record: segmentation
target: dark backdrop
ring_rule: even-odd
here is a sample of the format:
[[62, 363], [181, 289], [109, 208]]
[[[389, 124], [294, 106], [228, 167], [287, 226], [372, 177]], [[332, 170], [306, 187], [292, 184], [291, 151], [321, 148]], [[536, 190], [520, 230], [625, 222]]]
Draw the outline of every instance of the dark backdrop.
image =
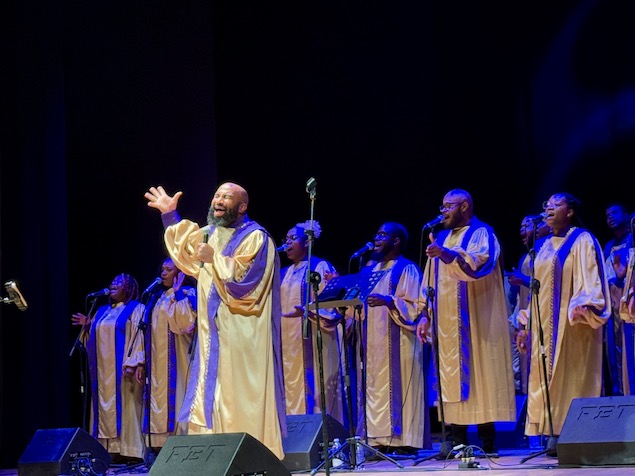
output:
[[604, 244], [609, 237], [603, 214], [609, 201], [622, 200], [632, 207], [629, 161], [634, 152], [635, 103], [633, 49], [635, 14], [628, 1], [425, 2], [344, 1], [318, 5], [299, 2], [121, 1], [102, 2], [10, 0], [0, 4], [0, 111], [0, 279], [16, 279], [30, 307], [22, 313], [12, 304], [0, 307], [0, 409], [0, 467], [13, 468], [36, 429], [83, 426], [78, 353], [69, 355], [78, 331], [69, 324], [72, 312], [88, 311], [85, 294], [104, 288], [122, 271], [133, 273], [142, 289], [156, 277], [164, 252], [159, 213], [147, 207], [143, 194], [149, 186], [161, 184], [171, 193], [182, 189], [181, 214], [202, 223], [214, 188], [225, 179], [243, 184], [251, 195], [250, 216], [267, 227], [278, 243], [294, 223], [309, 219], [312, 206], [304, 186], [310, 177], [318, 181], [313, 215], [324, 228], [313, 253], [329, 258], [345, 274], [350, 254], [366, 243], [385, 220], [404, 222], [412, 237], [407, 256], [420, 263], [421, 226], [436, 216], [444, 194], [453, 187], [465, 188], [473, 194], [476, 214], [497, 229], [509, 270], [523, 253], [518, 232], [523, 214], [541, 212], [540, 204], [557, 190], [573, 192], [587, 205], [584, 220]]

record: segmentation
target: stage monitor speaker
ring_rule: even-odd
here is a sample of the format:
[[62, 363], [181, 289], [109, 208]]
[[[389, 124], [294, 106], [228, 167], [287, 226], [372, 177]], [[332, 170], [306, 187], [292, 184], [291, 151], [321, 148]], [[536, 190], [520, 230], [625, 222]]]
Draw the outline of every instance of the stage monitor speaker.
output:
[[[322, 414], [302, 414], [300, 415], [287, 415], [287, 437], [283, 439], [283, 445], [285, 456], [283, 463], [290, 471], [309, 470], [318, 466], [323, 460], [323, 436], [322, 431], [323, 427]], [[349, 432], [332, 416], [326, 414], [326, 422], [329, 444], [330, 445], [334, 438], [339, 438], [342, 444], [349, 436]]]
[[612, 396], [610, 397], [582, 398], [573, 399], [569, 409], [560, 435], [557, 441], [557, 450], [559, 465], [635, 465], [635, 396]]
[[37, 430], [18, 461], [18, 476], [48, 476], [69, 475], [104, 474], [110, 466], [111, 457], [105, 448], [100, 443], [81, 428], [61, 428], [57, 429], [43, 429]]
[[232, 476], [236, 475], [245, 476], [290, 476], [290, 473], [278, 457], [259, 441], [247, 433], [223, 433], [219, 434], [169, 436], [148, 473], [155, 476]]

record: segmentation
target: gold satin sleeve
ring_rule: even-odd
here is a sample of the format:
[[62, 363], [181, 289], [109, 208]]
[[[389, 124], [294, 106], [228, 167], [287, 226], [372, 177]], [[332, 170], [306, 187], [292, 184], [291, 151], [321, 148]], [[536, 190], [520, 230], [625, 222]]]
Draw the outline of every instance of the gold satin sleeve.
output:
[[164, 235], [164, 239], [167, 251], [177, 267], [185, 274], [198, 278], [201, 268], [200, 261], [196, 259], [196, 251], [197, 245], [203, 242], [203, 231], [198, 224], [189, 220], [183, 219], [177, 223], [166, 228]]

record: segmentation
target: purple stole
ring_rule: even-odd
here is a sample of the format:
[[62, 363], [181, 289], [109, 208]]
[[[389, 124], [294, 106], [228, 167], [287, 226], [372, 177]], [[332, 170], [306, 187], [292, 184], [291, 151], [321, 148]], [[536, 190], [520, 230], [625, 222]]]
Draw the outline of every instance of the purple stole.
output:
[[[92, 403], [94, 419], [91, 431], [91, 436], [98, 438], [99, 420], [98, 369], [96, 341], [97, 326], [108, 310], [112, 309], [110, 304], [109, 304], [100, 307], [97, 311], [91, 327], [91, 331], [86, 345], [89, 367], [89, 373], [91, 384]], [[127, 351], [125, 348], [126, 324], [130, 317], [133, 311], [140, 302], [136, 300], [132, 300], [124, 305], [124, 308], [116, 319], [115, 351], [116, 365], [116, 403], [117, 425], [117, 435], [120, 435], [121, 427], [121, 412], [122, 408], [121, 393], [122, 363], [123, 365], [124, 356]]]
[[[458, 331], [459, 341], [458, 346], [460, 355], [462, 355], [460, 372], [461, 400], [464, 401], [468, 399], [470, 390], [470, 376], [471, 370], [470, 366], [471, 356], [470, 321], [468, 295], [467, 291], [468, 283], [464, 281], [458, 281], [456, 285], [456, 289], [459, 317], [457, 324], [459, 327]], [[489, 234], [488, 247], [491, 251], [495, 249], [495, 235], [493, 229], [488, 225], [474, 217], [469, 222], [469, 227], [464, 236], [461, 243], [461, 248], [466, 249], [469, 242], [475, 231], [480, 228], [486, 228]], [[467, 266], [461, 268], [463, 271], [472, 277], [477, 278], [483, 277], [489, 274], [495, 269], [496, 261], [490, 252], [490, 258], [474, 271]], [[451, 231], [444, 229], [438, 233], [437, 242], [442, 244]], [[439, 261], [437, 261], [437, 270], [435, 274], [435, 289], [439, 289], [438, 278], [438, 271]], [[438, 317], [438, 305], [436, 299], [434, 302], [434, 314]]]
[[[390, 394], [390, 415], [392, 432], [393, 436], [402, 436], [402, 405], [403, 405], [400, 356], [400, 345], [401, 327], [391, 318], [388, 327], [388, 338], [390, 342], [389, 368]], [[396, 263], [390, 271], [390, 294], [394, 295], [398, 284], [404, 269], [407, 265], [415, 263], [402, 256], [396, 258]], [[364, 355], [367, 355], [368, 350], [366, 346], [367, 338], [367, 318], [363, 322], [363, 340], [365, 348]], [[365, 304], [365, 311], [367, 316], [367, 307]], [[420, 283], [421, 285], [421, 274], [420, 277]]]
[[[167, 432], [173, 432], [175, 427], [176, 390], [177, 370], [176, 355], [175, 336], [168, 328], [167, 332], [168, 352], [168, 365], [167, 369], [168, 391], [168, 409]], [[157, 301], [164, 293], [151, 295], [151, 300], [146, 306], [144, 320], [147, 326], [146, 332], [144, 332], [145, 344], [145, 365], [147, 374], [150, 379], [153, 374], [152, 360], [152, 337], [153, 333], [152, 316]], [[145, 411], [142, 430], [145, 434], [149, 433], [149, 415]], [[148, 393], [148, 386], [144, 384], [144, 401], [152, 397]], [[179, 295], [183, 297], [183, 292], [190, 287], [184, 287], [180, 290]], [[190, 298], [186, 295], [185, 299]], [[175, 298], [178, 298], [175, 293]]]
[[[553, 323], [553, 332], [551, 340], [551, 353], [550, 360], [552, 364], [554, 360], [556, 343], [558, 340], [558, 335], [562, 286], [562, 275], [564, 264], [570, 252], [573, 245], [577, 239], [582, 233], [588, 231], [582, 228], [575, 228], [570, 234], [557, 252], [553, 262], [554, 270], [554, 286], [552, 295]], [[602, 252], [599, 244], [593, 235], [591, 235], [594, 243], [596, 262], [601, 281], [604, 282], [604, 264], [601, 260]], [[605, 295], [605, 303], [610, 302], [610, 296]], [[594, 310], [594, 313], [599, 314], [602, 312]], [[550, 365], [549, 371], [551, 374], [552, 365]]]
[[[282, 368], [281, 347], [281, 331], [280, 327], [281, 315], [280, 292], [280, 261], [276, 252], [275, 257], [273, 294], [272, 327], [275, 389], [278, 414], [282, 434], [286, 436], [286, 414]], [[208, 298], [208, 314], [210, 333], [208, 343], [210, 349], [210, 360], [204, 380], [204, 410], [207, 428], [212, 429], [212, 415], [214, 403], [214, 392], [216, 385], [218, 369], [219, 341], [215, 320], [221, 300], [216, 288], [213, 283]], [[241, 282], [232, 281], [226, 284], [228, 293], [235, 299], [240, 299], [254, 290], [260, 282], [267, 263], [268, 251], [268, 243], [266, 238], [263, 245], [257, 254], [251, 267], [247, 272]], [[199, 380], [200, 368], [200, 355], [197, 351], [194, 356], [191, 374], [189, 378], [185, 397], [179, 417], [179, 421], [188, 421], [191, 407], [195, 396], [196, 386]], [[260, 230], [268, 237], [266, 230], [254, 221], [245, 221], [243, 225], [237, 228], [221, 253], [225, 256], [231, 256], [246, 236], [253, 232]], [[215, 228], [211, 226], [209, 229], [212, 234]]]
[[[308, 414], [312, 414], [315, 406], [315, 397], [314, 393], [316, 389], [314, 389], [315, 376], [313, 348], [312, 325], [307, 325], [307, 338], [302, 340], [304, 377], [305, 387], [305, 406]], [[303, 302], [307, 292], [306, 273], [304, 273], [302, 279], [300, 291], [301, 295], [301, 302]], [[311, 272], [316, 269], [317, 265], [323, 259], [312, 256], [309, 268]], [[280, 281], [281, 283], [287, 271], [292, 266], [287, 266], [280, 272]]]

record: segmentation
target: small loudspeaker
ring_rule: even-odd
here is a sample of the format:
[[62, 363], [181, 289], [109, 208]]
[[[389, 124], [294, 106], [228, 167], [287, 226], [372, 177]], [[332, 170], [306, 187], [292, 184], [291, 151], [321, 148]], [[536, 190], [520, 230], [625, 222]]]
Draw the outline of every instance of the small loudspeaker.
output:
[[[322, 414], [303, 414], [301, 415], [287, 415], [287, 437], [283, 439], [283, 445], [285, 456], [283, 463], [290, 471], [307, 470], [317, 467], [323, 459], [323, 427]], [[349, 436], [349, 432], [332, 416], [326, 414], [326, 425], [329, 444], [336, 438], [340, 438], [342, 445]]]
[[223, 434], [193, 435], [170, 436], [160, 451], [149, 473], [155, 476], [232, 476], [236, 475], [245, 476], [290, 476], [290, 473], [276, 455], [259, 441], [247, 433], [227, 433]]
[[37, 430], [18, 462], [18, 476], [56, 476], [61, 474], [68, 475], [105, 474], [111, 462], [111, 457], [105, 448], [100, 443], [81, 428], [62, 428], [58, 429], [43, 429]]
[[635, 396], [613, 396], [611, 397], [581, 398], [573, 399], [569, 409], [560, 435], [557, 441], [557, 450], [559, 465], [635, 465]]

